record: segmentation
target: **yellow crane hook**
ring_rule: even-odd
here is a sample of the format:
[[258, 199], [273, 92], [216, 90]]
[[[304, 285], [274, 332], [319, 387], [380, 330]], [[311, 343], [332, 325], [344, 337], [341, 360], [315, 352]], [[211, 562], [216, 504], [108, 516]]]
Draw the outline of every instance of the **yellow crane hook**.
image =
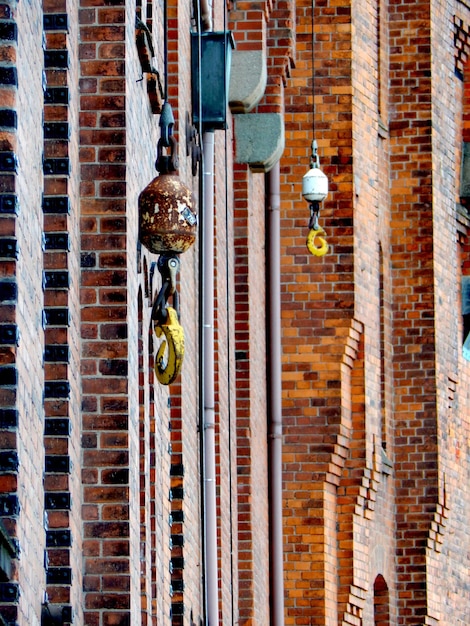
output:
[[161, 344], [156, 355], [155, 368], [155, 373], [160, 383], [164, 385], [168, 385], [172, 383], [180, 373], [184, 356], [184, 332], [183, 328], [179, 323], [177, 313], [174, 308], [167, 306], [167, 319], [164, 323], [157, 322], [153, 325], [156, 336], [160, 338], [164, 335], [164, 339]]
[[[317, 235], [326, 235], [325, 231], [322, 228], [318, 227], [310, 229], [307, 239], [306, 244], [309, 251], [312, 255], [319, 256], [324, 256], [328, 251], [329, 247], [324, 237], [319, 237]], [[319, 246], [315, 245], [314, 241], [317, 236], [320, 244]]]

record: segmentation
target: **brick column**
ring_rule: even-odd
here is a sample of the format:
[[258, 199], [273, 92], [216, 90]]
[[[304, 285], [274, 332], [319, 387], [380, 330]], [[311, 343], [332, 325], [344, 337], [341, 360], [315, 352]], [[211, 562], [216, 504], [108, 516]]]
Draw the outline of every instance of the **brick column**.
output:
[[[0, 6], [0, 22], [1, 32], [0, 47], [2, 58], [0, 66], [0, 97], [5, 107], [2, 111], [0, 121], [2, 129], [0, 147], [0, 250], [2, 269], [0, 284], [0, 429], [2, 440], [2, 492], [0, 498], [0, 514], [3, 527], [12, 539], [18, 536], [17, 526], [19, 511], [18, 484], [18, 441], [19, 411], [17, 407], [18, 393], [18, 366], [19, 329], [17, 315], [18, 291], [17, 275], [18, 269], [18, 223], [19, 204], [16, 181], [17, 167], [18, 88], [17, 57], [18, 25], [16, 19], [15, 2], [3, 2]], [[0, 613], [4, 620], [16, 620], [18, 616], [19, 585], [17, 567], [12, 560], [17, 555], [17, 540], [10, 553], [9, 582], [1, 584], [2, 599]]]
[[[399, 613], [402, 624], [416, 623], [416, 616], [426, 614], [427, 601], [425, 592], [427, 563], [425, 545], [435, 505], [438, 486], [437, 459], [437, 429], [435, 364], [435, 320], [431, 292], [434, 280], [433, 259], [432, 133], [431, 118], [431, 62], [430, 3], [420, 2], [414, 8], [419, 36], [416, 40], [413, 35], [413, 18], [403, 2], [390, 8], [390, 125], [392, 230], [391, 234], [394, 294], [393, 301], [394, 327], [393, 331], [395, 431], [395, 467], [397, 483], [397, 551], [399, 574]], [[413, 595], [412, 608], [408, 605]]]
[[46, 325], [44, 354], [45, 382], [44, 404], [46, 417], [44, 431], [45, 465], [45, 502], [48, 523], [46, 536], [47, 600], [51, 610], [62, 615], [64, 620], [82, 619], [81, 532], [81, 500], [80, 477], [72, 469], [80, 465], [80, 419], [81, 391], [80, 380], [76, 373], [79, 368], [78, 338], [79, 328], [78, 288], [79, 284], [78, 194], [77, 133], [76, 126], [77, 98], [77, 25], [74, 19], [73, 4], [44, 1], [45, 63], [46, 88], [44, 110], [44, 193], [42, 203], [44, 231], [44, 264], [45, 268], [44, 315]]
[[89, 3], [83, 0], [79, 7], [81, 95], [80, 99], [81, 229], [82, 268], [81, 281], [81, 313], [83, 413], [82, 417], [83, 447], [84, 613], [84, 624], [130, 624], [130, 537], [129, 480], [130, 446], [127, 374], [124, 364], [128, 356], [126, 291], [127, 279], [126, 241], [125, 88], [124, 68], [125, 48], [125, 7], [118, 4], [110, 6], [106, 3]]

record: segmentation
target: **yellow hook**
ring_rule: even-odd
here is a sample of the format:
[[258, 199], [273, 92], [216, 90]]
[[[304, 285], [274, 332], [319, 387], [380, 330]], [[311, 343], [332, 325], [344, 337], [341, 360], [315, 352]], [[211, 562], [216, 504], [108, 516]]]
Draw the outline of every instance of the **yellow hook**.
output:
[[[167, 320], [163, 323], [154, 323], [154, 329], [157, 337], [165, 336], [166, 341], [163, 340], [158, 350], [155, 363], [155, 373], [160, 383], [164, 385], [169, 385], [176, 379], [181, 370], [184, 354], [184, 331], [182, 327], [179, 323], [177, 314], [174, 308], [167, 306]], [[164, 357], [166, 351], [166, 360]]]
[[315, 238], [319, 235], [326, 235], [325, 231], [321, 228], [316, 229], [312, 228], [309, 232], [306, 243], [307, 247], [311, 254], [318, 256], [324, 256], [328, 251], [329, 245], [323, 237], [318, 238], [321, 245], [319, 246], [314, 245]]

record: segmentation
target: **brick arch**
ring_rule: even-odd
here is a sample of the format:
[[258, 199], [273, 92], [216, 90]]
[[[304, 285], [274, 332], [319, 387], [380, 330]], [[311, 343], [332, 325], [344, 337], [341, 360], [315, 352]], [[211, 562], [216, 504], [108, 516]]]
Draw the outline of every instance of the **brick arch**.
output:
[[374, 582], [374, 626], [390, 626], [389, 590], [385, 579], [382, 574], [378, 574]]

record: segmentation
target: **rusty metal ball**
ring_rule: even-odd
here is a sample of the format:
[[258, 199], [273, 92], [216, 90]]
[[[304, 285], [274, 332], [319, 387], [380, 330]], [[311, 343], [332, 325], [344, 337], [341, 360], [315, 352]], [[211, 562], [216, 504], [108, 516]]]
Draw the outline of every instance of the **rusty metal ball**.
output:
[[194, 210], [194, 198], [191, 190], [182, 183], [176, 172], [163, 174], [154, 178], [141, 193], [138, 200], [139, 212], [139, 240], [150, 251], [157, 254], [168, 252], [181, 253], [187, 250], [195, 241], [197, 225], [197, 216]]

